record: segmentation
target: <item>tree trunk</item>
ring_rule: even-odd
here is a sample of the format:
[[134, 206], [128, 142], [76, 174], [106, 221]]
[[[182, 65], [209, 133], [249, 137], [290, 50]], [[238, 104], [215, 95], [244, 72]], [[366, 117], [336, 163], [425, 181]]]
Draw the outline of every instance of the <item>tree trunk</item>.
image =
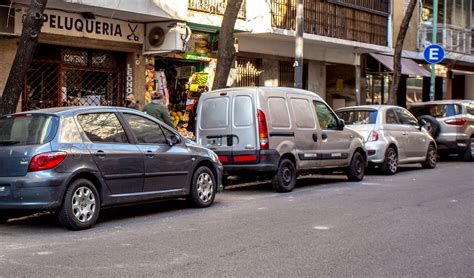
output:
[[22, 31], [19, 43], [13, 64], [7, 81], [4, 90], [1, 104], [0, 105], [0, 115], [6, 114], [15, 113], [24, 87], [25, 78], [31, 61], [36, 48], [43, 23], [43, 14], [48, 0], [32, 0], [25, 18], [24, 19]]
[[226, 87], [228, 77], [232, 64], [234, 60], [236, 51], [235, 50], [233, 36], [235, 23], [237, 19], [238, 14], [242, 5], [243, 0], [227, 0], [226, 9], [223, 18], [221, 28], [218, 39], [218, 53], [217, 58], [216, 75], [213, 84], [213, 89], [218, 89]]
[[418, 1], [416, 0], [410, 0], [408, 6], [401, 24], [396, 43], [394, 56], [393, 61], [394, 61], [393, 72], [393, 78], [391, 88], [389, 94], [388, 104], [396, 105], [397, 102], [396, 97], [400, 81], [401, 71], [401, 55], [403, 48], [403, 46], [407, 31], [415, 8]]

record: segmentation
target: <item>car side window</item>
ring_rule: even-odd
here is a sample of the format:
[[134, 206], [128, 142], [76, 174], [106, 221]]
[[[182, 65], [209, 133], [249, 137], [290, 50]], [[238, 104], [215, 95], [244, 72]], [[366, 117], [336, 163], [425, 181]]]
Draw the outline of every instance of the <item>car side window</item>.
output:
[[404, 109], [396, 109], [396, 113], [401, 124], [409, 125], [413, 125], [417, 126], [418, 124], [418, 122], [411, 113]]
[[129, 143], [125, 132], [120, 122], [117, 117], [114, 113], [91, 113], [89, 114], [81, 114], [77, 116], [78, 121], [85, 133], [89, 140], [95, 143]]
[[323, 103], [317, 101], [313, 101], [313, 102], [316, 112], [319, 124], [322, 129], [337, 129], [337, 118], [329, 108], [328, 106]]
[[385, 120], [386, 124], [398, 124], [398, 120], [395, 113], [393, 109], [389, 109], [386, 111]]
[[152, 121], [144, 117], [132, 114], [125, 113], [124, 116], [131, 129], [137, 140], [141, 144], [167, 144], [166, 138], [159, 124]]

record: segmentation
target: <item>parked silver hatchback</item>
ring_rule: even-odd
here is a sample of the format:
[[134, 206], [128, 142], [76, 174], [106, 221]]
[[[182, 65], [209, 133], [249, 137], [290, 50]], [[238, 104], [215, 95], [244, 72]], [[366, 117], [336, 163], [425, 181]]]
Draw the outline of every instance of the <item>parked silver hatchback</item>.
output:
[[396, 173], [399, 164], [416, 163], [421, 163], [424, 168], [435, 168], [437, 160], [437, 147], [435, 141], [426, 129], [420, 126], [415, 117], [407, 110], [401, 107], [396, 106], [374, 105], [367, 105], [365, 106], [349, 107], [336, 110], [337, 115], [345, 121], [346, 126], [355, 130], [362, 134], [365, 139], [365, 144], [368, 154], [369, 165], [374, 166], [378, 166], [381, 171], [386, 174], [392, 175]]

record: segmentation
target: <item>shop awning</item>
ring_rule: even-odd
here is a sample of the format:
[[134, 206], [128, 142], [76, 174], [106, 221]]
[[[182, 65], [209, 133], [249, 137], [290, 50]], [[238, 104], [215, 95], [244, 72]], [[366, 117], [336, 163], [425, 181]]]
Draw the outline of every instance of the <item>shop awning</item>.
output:
[[[402, 58], [401, 60], [402, 72], [403, 75], [415, 75], [419, 76], [428, 77], [430, 76], [430, 72], [416, 63], [416, 62], [411, 59], [407, 58]], [[388, 70], [393, 71], [393, 56], [384, 55], [371, 53], [370, 55], [375, 59], [385, 66]]]

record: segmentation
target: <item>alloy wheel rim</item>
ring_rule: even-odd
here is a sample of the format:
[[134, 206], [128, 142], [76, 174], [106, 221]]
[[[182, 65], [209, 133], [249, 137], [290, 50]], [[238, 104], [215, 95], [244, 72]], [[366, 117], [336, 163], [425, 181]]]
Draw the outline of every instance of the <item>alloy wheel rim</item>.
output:
[[432, 167], [435, 166], [436, 162], [436, 153], [434, 149], [432, 148], [430, 148], [429, 155], [429, 162]]
[[90, 221], [94, 216], [96, 208], [96, 199], [93, 192], [87, 187], [79, 187], [74, 193], [72, 199], [72, 211], [75, 217], [79, 222], [84, 223]]
[[355, 169], [356, 173], [360, 175], [362, 172], [362, 162], [360, 158], [358, 158], [355, 163]]
[[398, 166], [397, 155], [394, 150], [390, 150], [389, 152], [388, 159], [389, 168], [390, 172], [395, 173], [397, 169]]
[[211, 200], [214, 189], [213, 186], [213, 182], [211, 176], [207, 173], [201, 173], [198, 178], [197, 181], [197, 191], [199, 199], [203, 201], [205, 203], [209, 202]]

